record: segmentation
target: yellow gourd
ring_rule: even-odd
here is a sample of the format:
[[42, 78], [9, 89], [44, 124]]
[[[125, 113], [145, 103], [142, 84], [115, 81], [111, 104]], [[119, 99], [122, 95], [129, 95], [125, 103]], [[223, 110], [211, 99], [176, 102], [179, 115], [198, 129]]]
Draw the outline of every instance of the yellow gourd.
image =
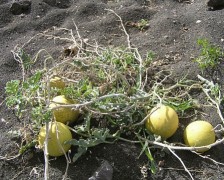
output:
[[[55, 109], [53, 110], [53, 114], [56, 120], [56, 121], [61, 122], [65, 124], [68, 122], [73, 122], [77, 119], [79, 114], [79, 110], [73, 110], [72, 108], [68, 107], [60, 107], [62, 108]], [[66, 98], [64, 95], [59, 95], [61, 96], [57, 96], [51, 101], [54, 101], [50, 104], [50, 108], [52, 108], [56, 107], [60, 105], [65, 105], [74, 104], [75, 102], [71, 100]]]
[[[64, 152], [67, 152], [71, 147], [71, 145], [67, 144], [64, 142], [72, 139], [72, 135], [69, 129], [65, 124], [59, 122], [55, 122], [51, 123], [50, 121], [49, 126], [48, 145], [48, 154], [51, 156], [59, 156], [64, 155]], [[41, 149], [44, 149], [44, 144], [46, 136], [46, 126], [43, 126], [40, 130], [38, 137], [38, 142]]]
[[157, 135], [159, 135], [164, 139], [166, 139], [172, 136], [176, 131], [178, 127], [179, 121], [177, 113], [176, 114], [175, 110], [168, 106], [162, 105], [158, 105], [158, 106], [152, 109], [150, 113], [152, 113], [146, 121], [145, 125], [148, 130], [153, 133]]
[[[184, 140], [185, 144], [189, 146], [194, 147], [206, 146], [211, 144], [215, 142], [215, 134], [213, 126], [208, 122], [200, 120], [199, 120], [191, 123], [187, 126], [184, 132]], [[204, 152], [210, 149], [207, 148], [205, 148], [201, 150], [196, 151], [199, 152]]]

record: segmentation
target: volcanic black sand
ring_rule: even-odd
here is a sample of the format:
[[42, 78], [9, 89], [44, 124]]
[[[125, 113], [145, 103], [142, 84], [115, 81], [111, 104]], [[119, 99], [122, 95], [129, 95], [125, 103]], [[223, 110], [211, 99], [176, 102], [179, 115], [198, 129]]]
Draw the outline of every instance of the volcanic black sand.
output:
[[[19, 65], [15, 60], [11, 52], [17, 44], [20, 47], [37, 34], [46, 31], [52, 30], [52, 27], [72, 29], [75, 33], [75, 22], [83, 39], [95, 40], [98, 44], [106, 46], [127, 46], [126, 37], [121, 27], [117, 17], [106, 9], [112, 9], [121, 17], [125, 25], [131, 41], [132, 46], [138, 47], [140, 52], [143, 54], [150, 50], [155, 51], [159, 69], [173, 69], [173, 78], [179, 78], [187, 74], [189, 79], [197, 79], [197, 74], [201, 73], [196, 63], [191, 60], [199, 55], [199, 48], [197, 45], [197, 38], [205, 38], [214, 44], [222, 48], [224, 43], [224, 9], [218, 8], [210, 11], [204, 0], [195, 0], [191, 2], [183, 0], [116, 0], [112, 1], [104, 0], [64, 0], [60, 2], [53, 0], [17, 1], [16, 5], [10, 0], [0, 0], [0, 35], [1, 39], [0, 48], [0, 86], [1, 104], [0, 108], [1, 112], [0, 117], [0, 156], [15, 155], [18, 150], [16, 143], [7, 132], [15, 130], [23, 126], [23, 122], [16, 118], [14, 114], [11, 110], [7, 109], [4, 103], [5, 95], [5, 85], [9, 80], [21, 78], [21, 69]], [[141, 171], [148, 161], [143, 154], [140, 159], [137, 158], [142, 149], [137, 145], [117, 141], [114, 145], [100, 145], [91, 149], [75, 163], [71, 164], [68, 171], [68, 179], [83, 180], [88, 179], [101, 164], [103, 160], [107, 160], [113, 167], [113, 180], [119, 180], [133, 179], [131, 180], [144, 179], [143, 174]], [[32, 149], [21, 156], [12, 160], [0, 160], [0, 179], [6, 180], [7, 179], [43, 179], [44, 165], [44, 160], [43, 153]], [[190, 152], [182, 152], [176, 151], [195, 179], [205, 180], [224, 179], [224, 170], [223, 165], [218, 165], [207, 159], [204, 159]], [[145, 179], [190, 179], [180, 162], [173, 155], [166, 153], [162, 157], [160, 151], [155, 151], [153, 154], [156, 161], [159, 165], [157, 173], [153, 175], [149, 170], [148, 175]], [[32, 56], [36, 54], [42, 48], [46, 49], [53, 57], [58, 58], [59, 54], [63, 51], [64, 45], [59, 43], [55, 43], [52, 39], [40, 38], [25, 46], [25, 51]], [[61, 179], [65, 171], [66, 164], [64, 156], [50, 161], [50, 176], [52, 180]], [[213, 148], [204, 154], [223, 164], [224, 162], [224, 148], [223, 144]], [[206, 117], [214, 126], [218, 124], [220, 120], [215, 111], [210, 109], [206, 111]], [[141, 31], [134, 26], [130, 26], [130, 22], [137, 22], [144, 18], [149, 21], [148, 28]], [[220, 76], [220, 83], [223, 87], [224, 79]]]

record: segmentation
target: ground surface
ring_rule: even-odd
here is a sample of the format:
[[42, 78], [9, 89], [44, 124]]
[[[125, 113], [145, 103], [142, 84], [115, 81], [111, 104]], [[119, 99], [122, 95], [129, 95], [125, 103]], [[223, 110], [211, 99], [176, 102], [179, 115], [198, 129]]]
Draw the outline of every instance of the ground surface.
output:
[[[6, 82], [12, 79], [16, 79], [21, 78], [21, 70], [18, 64], [14, 59], [10, 51], [17, 45], [21, 46], [35, 35], [56, 26], [75, 30], [73, 19], [78, 26], [81, 36], [97, 42], [106, 46], [111, 45], [117, 46], [126, 45], [126, 37], [123, 32], [116, 16], [104, 9], [113, 9], [116, 13], [120, 15], [124, 22], [136, 22], [142, 19], [149, 19], [149, 29], [142, 31], [134, 27], [126, 27], [131, 39], [132, 45], [139, 48], [140, 52], [145, 53], [149, 50], [153, 50], [157, 55], [156, 60], [162, 60], [161, 67], [167, 69], [173, 68], [173, 74], [174, 78], [178, 78], [184, 75], [188, 74], [189, 78], [196, 79], [196, 75], [200, 72], [196, 64], [191, 59], [199, 54], [199, 49], [195, 42], [199, 38], [206, 38], [212, 42], [223, 47], [224, 31], [224, 10], [208, 11], [205, 1], [195, 0], [191, 3], [174, 0], [155, 0], [151, 1], [137, 0], [119, 0], [115, 1], [99, 0], [90, 0], [62, 1], [57, 5], [54, 0], [40, 0], [32, 1], [31, 6], [24, 14], [14, 15], [10, 12], [10, 7], [12, 3], [10, 0], [2, 0], [0, 3], [0, 35], [1, 39], [0, 48], [0, 96], [1, 103], [5, 99], [4, 89]], [[88, 179], [101, 164], [102, 160], [107, 160], [112, 166], [114, 170], [113, 180], [124, 179], [144, 179], [141, 170], [143, 166], [148, 163], [146, 157], [137, 158], [141, 150], [137, 145], [130, 144], [122, 142], [118, 142], [112, 145], [101, 145], [91, 149], [88, 153], [75, 163], [70, 165], [68, 172], [68, 178], [82, 180]], [[23, 156], [10, 161], [0, 160], [0, 179], [39, 179], [43, 178], [44, 159], [42, 152], [33, 152], [27, 152]], [[176, 152], [183, 160], [195, 179], [224, 179], [224, 167], [216, 165], [210, 161], [199, 157], [189, 152]], [[16, 154], [17, 147], [14, 140], [10, 138], [8, 132], [22, 126], [23, 122], [19, 121], [14, 115], [12, 111], [8, 110], [3, 103], [0, 108], [0, 156]], [[183, 167], [175, 157], [168, 154], [161, 156], [155, 150], [154, 157], [157, 163], [164, 162], [163, 167], [159, 169], [154, 176], [148, 170], [148, 175], [147, 179], [190, 179], [188, 174], [184, 171]], [[42, 48], [46, 49], [56, 58], [63, 50], [63, 45], [59, 43], [54, 44], [53, 40], [43, 38], [30, 43], [25, 49], [29, 54], [33, 55]], [[65, 160], [62, 156], [61, 158], [50, 160], [50, 171], [51, 179], [61, 179], [65, 169]], [[205, 154], [224, 164], [224, 159], [223, 155], [224, 145], [219, 145]], [[219, 117], [212, 111], [208, 110], [206, 118], [214, 125], [219, 124]], [[220, 84], [224, 83], [221, 77]]]

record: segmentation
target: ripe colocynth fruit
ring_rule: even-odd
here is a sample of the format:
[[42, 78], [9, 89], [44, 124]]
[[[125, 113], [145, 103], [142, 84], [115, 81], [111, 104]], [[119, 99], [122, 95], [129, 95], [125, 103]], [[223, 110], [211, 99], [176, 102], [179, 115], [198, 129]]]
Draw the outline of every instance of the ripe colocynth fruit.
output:
[[59, 77], [55, 77], [51, 79], [50, 80], [50, 87], [55, 87], [56, 88], [63, 89], [65, 86], [65, 82]]
[[[200, 120], [199, 120], [191, 123], [187, 126], [184, 132], [184, 140], [185, 144], [189, 146], [194, 147], [206, 146], [211, 144], [215, 142], [215, 134], [213, 126], [208, 122]], [[198, 150], [197, 152], [204, 152], [210, 149], [206, 148], [203, 148], [205, 149]]]
[[[61, 156], [71, 148], [71, 145], [67, 144], [64, 142], [72, 139], [72, 135], [69, 129], [65, 124], [58, 122], [50, 122], [49, 125], [48, 145], [48, 154], [51, 156]], [[44, 144], [46, 136], [46, 126], [43, 126], [40, 130], [38, 137], [38, 141], [40, 148], [44, 149]]]
[[178, 127], [179, 121], [177, 113], [176, 114], [175, 110], [168, 106], [162, 105], [158, 105], [158, 106], [152, 109], [150, 113], [152, 113], [146, 121], [146, 128], [151, 132], [157, 135], [159, 135], [164, 139], [166, 139], [172, 136], [176, 131]]
[[[56, 121], [61, 122], [65, 124], [68, 122], [73, 122], [77, 119], [79, 114], [79, 110], [73, 110], [72, 108], [68, 107], [62, 107], [53, 110], [53, 114], [56, 120]], [[51, 101], [54, 101], [50, 104], [50, 108], [53, 108], [61, 105], [65, 105], [74, 104], [75, 102], [71, 100], [66, 98], [64, 95], [59, 95], [61, 96], [57, 96]]]

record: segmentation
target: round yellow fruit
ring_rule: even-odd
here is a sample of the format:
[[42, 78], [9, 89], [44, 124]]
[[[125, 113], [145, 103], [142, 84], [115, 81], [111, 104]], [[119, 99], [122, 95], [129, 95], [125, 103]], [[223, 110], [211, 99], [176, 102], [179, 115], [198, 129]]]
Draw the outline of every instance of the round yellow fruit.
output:
[[[56, 121], [61, 122], [65, 124], [68, 122], [73, 122], [78, 118], [79, 112], [78, 110], [73, 110], [72, 108], [68, 107], [62, 107], [53, 110], [53, 114], [56, 120]], [[54, 97], [52, 101], [54, 101], [50, 104], [50, 108], [53, 108], [60, 105], [65, 105], [74, 104], [75, 102], [71, 100], [66, 98], [64, 95], [62, 95]]]
[[[54, 123], [49, 123], [49, 127], [48, 144], [48, 154], [51, 156], [60, 156], [65, 154], [63, 153], [66, 152], [71, 148], [71, 145], [67, 144], [64, 142], [72, 139], [72, 135], [69, 129], [65, 124], [58, 122], [52, 122]], [[38, 142], [39, 144], [41, 149], [44, 149], [44, 144], [46, 136], [46, 126], [43, 126], [40, 130], [38, 137]], [[64, 152], [63, 151], [64, 149]]]
[[178, 127], [179, 121], [177, 113], [176, 114], [175, 110], [168, 106], [162, 105], [158, 105], [158, 106], [152, 109], [150, 113], [152, 113], [146, 121], [145, 125], [148, 130], [153, 133], [157, 135], [159, 135], [164, 139], [166, 139], [172, 136], [176, 131]]
[[[189, 146], [194, 147], [206, 146], [211, 144], [215, 142], [215, 134], [213, 126], [208, 122], [200, 120], [199, 120], [191, 123], [187, 126], [184, 132], [184, 140], [185, 144]], [[201, 150], [196, 151], [199, 152], [204, 152], [210, 149], [207, 148], [205, 148]]]
[[50, 80], [50, 87], [55, 87], [56, 88], [63, 89], [65, 86], [65, 82], [59, 77], [55, 77], [51, 79]]

